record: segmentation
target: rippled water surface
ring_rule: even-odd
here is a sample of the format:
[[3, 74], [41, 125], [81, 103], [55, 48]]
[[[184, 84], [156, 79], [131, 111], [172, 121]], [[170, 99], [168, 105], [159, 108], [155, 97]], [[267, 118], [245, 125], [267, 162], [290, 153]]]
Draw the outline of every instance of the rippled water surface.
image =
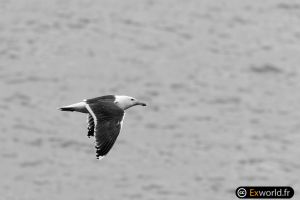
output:
[[[300, 160], [300, 120], [299, 70], [300, 56], [300, 5], [298, 1], [218, 0], [160, 1], [156, 0], [100, 1], [82, 0], [68, 1], [2, 0], [0, 4], [0, 118], [0, 177], [0, 188], [1, 200], [46, 200], [61, 199], [90, 200], [139, 199], [148, 200], [169, 199], [214, 200], [235, 199], [235, 189], [241, 185], [291, 185], [299, 194]], [[147, 101], [150, 106], [128, 109], [122, 131], [115, 145], [107, 157], [100, 161], [96, 160], [93, 139], [86, 137], [86, 116], [78, 113], [63, 113], [58, 111], [57, 107], [104, 94], [126, 94]]]

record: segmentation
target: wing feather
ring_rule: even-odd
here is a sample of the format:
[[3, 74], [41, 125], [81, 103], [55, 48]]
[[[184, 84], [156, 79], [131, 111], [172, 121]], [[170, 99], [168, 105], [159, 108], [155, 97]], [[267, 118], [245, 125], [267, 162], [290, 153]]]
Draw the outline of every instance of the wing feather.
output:
[[96, 155], [97, 159], [98, 159], [106, 155], [110, 150], [114, 144], [120, 132], [123, 118], [125, 112], [114, 104], [114, 103], [107, 101], [96, 101], [98, 102], [87, 103], [86, 107], [93, 119], [94, 123], [94, 131], [95, 141]]
[[91, 114], [88, 114], [87, 119], [87, 126], [88, 132], [87, 136], [89, 137], [94, 136], [94, 131], [95, 127], [94, 120]]

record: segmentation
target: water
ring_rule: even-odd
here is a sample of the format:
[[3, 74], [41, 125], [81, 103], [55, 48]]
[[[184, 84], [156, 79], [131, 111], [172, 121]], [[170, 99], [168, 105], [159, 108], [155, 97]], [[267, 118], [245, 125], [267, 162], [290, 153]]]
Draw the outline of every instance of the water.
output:
[[[299, 97], [299, 46], [299, 6], [297, 2], [273, 1], [168, 1], [53, 1], [41, 2], [29, 0], [25, 1], [2, 1], [0, 24], [0, 86], [1, 90], [0, 117], [0, 155], [2, 162], [0, 166], [0, 192], [3, 199], [11, 200], [60, 199], [146, 199], [207, 199], [216, 200], [236, 198], [234, 192], [239, 185], [289, 185], [294, 187], [296, 196], [299, 186], [300, 165], [299, 160]], [[107, 157], [100, 161], [96, 160], [93, 139], [86, 137], [86, 116], [79, 113], [64, 113], [57, 111], [57, 107], [89, 98], [106, 94], [126, 94], [148, 102], [148, 107], [136, 107], [128, 110], [121, 134]]]

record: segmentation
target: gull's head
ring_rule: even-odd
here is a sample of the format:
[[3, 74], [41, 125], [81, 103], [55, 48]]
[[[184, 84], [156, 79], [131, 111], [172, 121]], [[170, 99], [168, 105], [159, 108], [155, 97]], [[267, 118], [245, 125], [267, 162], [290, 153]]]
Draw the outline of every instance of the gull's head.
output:
[[117, 95], [116, 94], [115, 99], [114, 103], [119, 107], [124, 110], [125, 110], [133, 106], [139, 105], [144, 106], [146, 106], [146, 103], [139, 101], [136, 99], [132, 97], [128, 96], [120, 96]]

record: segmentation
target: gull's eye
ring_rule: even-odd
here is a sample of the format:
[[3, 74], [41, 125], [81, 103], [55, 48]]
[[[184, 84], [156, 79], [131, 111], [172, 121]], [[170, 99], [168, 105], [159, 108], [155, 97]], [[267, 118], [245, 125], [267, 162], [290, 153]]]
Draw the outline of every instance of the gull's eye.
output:
[[131, 97], [131, 101], [134, 101], [133, 97], [132, 99]]

